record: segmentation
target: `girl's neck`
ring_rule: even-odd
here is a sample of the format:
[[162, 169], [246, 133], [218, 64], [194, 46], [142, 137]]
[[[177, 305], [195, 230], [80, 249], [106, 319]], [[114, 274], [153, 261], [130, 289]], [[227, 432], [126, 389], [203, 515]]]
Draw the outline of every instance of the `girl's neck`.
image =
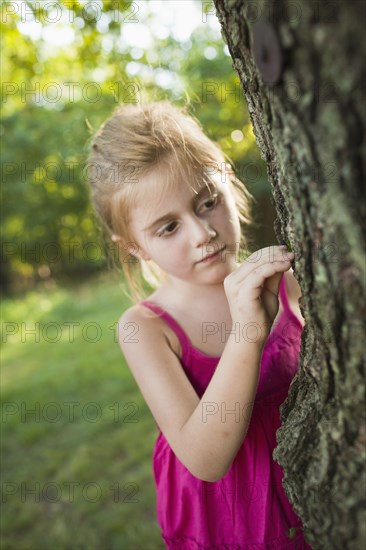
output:
[[196, 285], [188, 284], [182, 281], [168, 280], [154, 295], [165, 302], [171, 304], [180, 309], [186, 308], [188, 304], [193, 305], [197, 311], [201, 310], [220, 309], [228, 307], [228, 303], [223, 284], [221, 283], [210, 285]]

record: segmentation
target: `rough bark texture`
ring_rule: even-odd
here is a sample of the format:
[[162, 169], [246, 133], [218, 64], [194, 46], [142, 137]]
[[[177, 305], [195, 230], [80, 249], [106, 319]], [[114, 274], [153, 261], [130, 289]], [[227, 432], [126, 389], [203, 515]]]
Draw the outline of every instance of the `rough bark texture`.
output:
[[[293, 270], [302, 290], [300, 307], [307, 322], [303, 333], [298, 373], [292, 382], [288, 398], [281, 407], [282, 426], [277, 433], [277, 446], [273, 458], [284, 468], [284, 488], [294, 509], [303, 521], [305, 537], [314, 549], [362, 549], [366, 541], [365, 484], [365, 450], [366, 440], [365, 417], [365, 229], [364, 172], [363, 139], [366, 122], [364, 91], [366, 50], [364, 1], [260, 0], [214, 0], [219, 20], [246, 97], [258, 145], [268, 166], [268, 174], [278, 215], [274, 229], [279, 242], [289, 241], [296, 255]], [[262, 58], [267, 64], [276, 63], [275, 47], [266, 45], [266, 30], [257, 35], [255, 22], [266, 18], [276, 35], [283, 60], [279, 80], [270, 82], [259, 62], [255, 60], [253, 39], [263, 43]]]

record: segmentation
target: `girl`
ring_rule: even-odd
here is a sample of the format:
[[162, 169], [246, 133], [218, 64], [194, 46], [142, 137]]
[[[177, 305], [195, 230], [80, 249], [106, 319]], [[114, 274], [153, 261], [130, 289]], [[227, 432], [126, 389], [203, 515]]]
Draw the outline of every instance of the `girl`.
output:
[[[301, 521], [294, 512], [282, 487], [282, 469], [271, 457], [276, 444], [276, 431], [280, 425], [279, 407], [286, 398], [291, 380], [296, 372], [303, 324], [298, 306], [299, 288], [290, 270], [293, 254], [278, 246], [266, 247], [250, 255], [242, 253], [245, 248], [244, 227], [251, 224], [250, 204], [253, 198], [233, 173], [221, 149], [204, 134], [199, 123], [184, 111], [164, 101], [118, 107], [94, 138], [89, 162], [94, 174], [90, 179], [93, 202], [105, 232], [118, 244], [124, 272], [136, 303], [123, 313], [119, 321], [118, 335], [121, 349], [160, 431], [153, 451], [153, 470], [157, 493], [157, 517], [166, 547], [170, 549], [310, 549], [303, 537]], [[155, 291], [144, 300], [143, 282], [148, 281]]]

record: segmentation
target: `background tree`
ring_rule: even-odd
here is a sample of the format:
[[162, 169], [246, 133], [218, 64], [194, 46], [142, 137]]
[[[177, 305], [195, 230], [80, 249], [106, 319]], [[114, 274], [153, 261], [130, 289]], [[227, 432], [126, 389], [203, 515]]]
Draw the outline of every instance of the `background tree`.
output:
[[267, 166], [278, 216], [274, 228], [279, 242], [289, 241], [295, 253], [294, 272], [302, 290], [300, 306], [306, 320], [302, 341], [299, 371], [292, 384], [289, 395], [281, 409], [282, 426], [277, 434], [278, 444], [273, 456], [284, 469], [284, 487], [295, 510], [304, 522], [306, 538], [314, 548], [360, 549], [365, 541], [366, 512], [365, 507], [365, 366], [364, 362], [365, 310], [365, 247], [364, 156], [363, 141], [366, 119], [363, 91], [366, 45], [364, 38], [365, 2], [283, 0], [269, 1], [215, 0], [218, 16], [238, 75], [244, 91], [258, 144]]
[[[168, 99], [179, 105], [189, 99], [191, 112], [199, 119], [210, 137], [219, 143], [236, 164], [238, 174], [258, 201], [258, 224], [254, 249], [276, 241], [272, 227], [275, 211], [271, 204], [265, 164], [256, 145], [245, 101], [238, 77], [232, 70], [230, 55], [218, 30], [209, 24], [215, 17], [209, 14], [204, 18], [200, 3], [196, 4], [195, 27], [188, 38], [179, 37], [163, 26], [164, 13], [172, 4], [165, 4], [154, 12], [155, 3], [135, 2], [60, 0], [56, 2], [23, 2], [4, 2], [1, 7], [2, 60], [2, 120], [0, 131], [3, 141], [2, 195], [5, 205], [1, 222], [3, 243], [0, 279], [5, 291], [17, 291], [42, 280], [81, 277], [106, 268], [104, 245], [89, 200], [84, 169], [90, 135], [113, 111], [119, 103], [138, 103], [142, 91], [153, 100]], [[203, 5], [212, 11], [211, 4], [204, 1]]]

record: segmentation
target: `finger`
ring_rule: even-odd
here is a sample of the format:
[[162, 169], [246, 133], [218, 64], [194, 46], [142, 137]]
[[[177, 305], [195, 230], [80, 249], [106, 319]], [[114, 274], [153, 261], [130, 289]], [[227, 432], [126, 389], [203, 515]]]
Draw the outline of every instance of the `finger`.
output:
[[[256, 270], [260, 267], [267, 264], [272, 266], [275, 262], [279, 262], [287, 266], [290, 265], [294, 255], [292, 252], [287, 252], [286, 256], [283, 254], [284, 250], [277, 250], [273, 258], [272, 252], [267, 249], [265, 254], [263, 254], [262, 258], [254, 264], [250, 264], [243, 270], [236, 274], [236, 279], [235, 283], [242, 284], [252, 272], [256, 273]], [[274, 287], [270, 282], [270, 289], [274, 292], [278, 292], [278, 288], [280, 283], [280, 279], [275, 279], [275, 283]]]
[[262, 248], [252, 253], [245, 261], [249, 264], [257, 264], [258, 262], [269, 261], [274, 260], [276, 256], [283, 253], [281, 249], [272, 245], [272, 246]]
[[278, 295], [279, 285], [284, 271], [288, 270], [290, 266], [290, 262], [280, 261], [276, 261], [264, 264], [256, 268], [247, 276], [246, 281], [251, 285], [250, 298], [254, 300], [261, 296], [262, 288], [266, 281], [266, 280], [275, 276], [273, 283], [270, 283], [272, 292]]
[[236, 270], [229, 275], [230, 279], [233, 284], [241, 284], [253, 270], [266, 263], [271, 263], [276, 260], [288, 261], [289, 258], [294, 254], [284, 250], [279, 247], [274, 247], [272, 246], [260, 249], [247, 258]]

